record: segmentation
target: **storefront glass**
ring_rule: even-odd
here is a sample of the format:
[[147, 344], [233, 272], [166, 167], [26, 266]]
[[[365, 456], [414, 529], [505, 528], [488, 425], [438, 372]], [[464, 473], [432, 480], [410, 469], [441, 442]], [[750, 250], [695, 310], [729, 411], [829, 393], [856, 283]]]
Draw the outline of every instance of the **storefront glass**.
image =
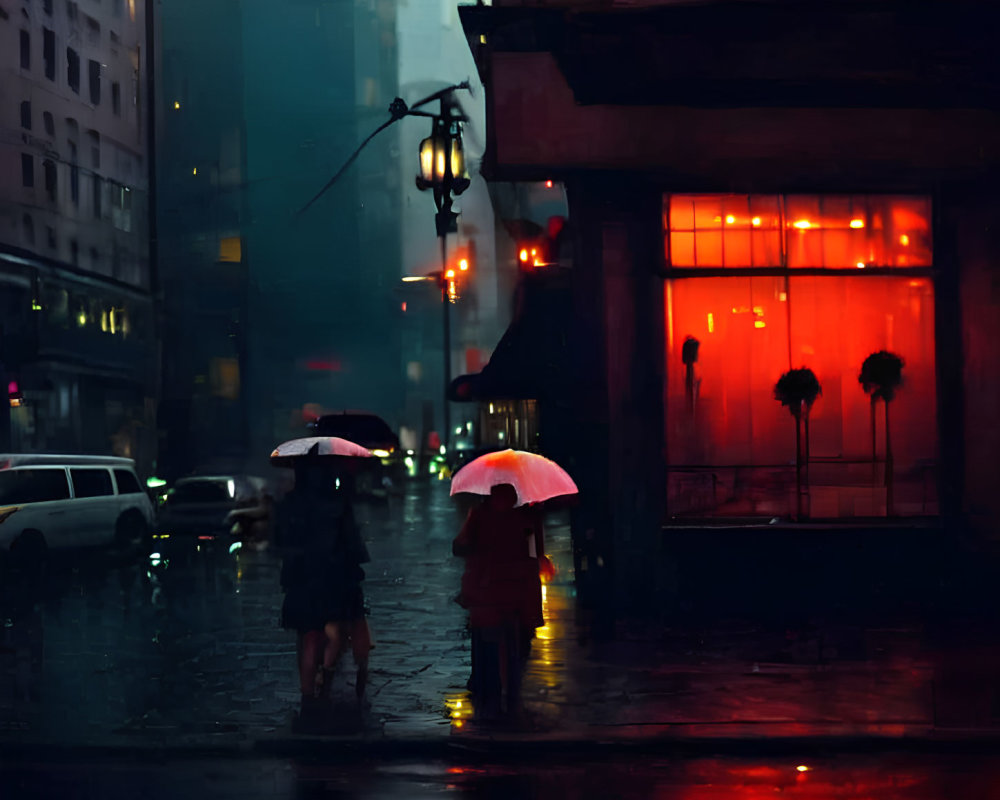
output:
[[[843, 200], [847, 219], [859, 205], [877, 210], [883, 220], [906, 219], [906, 234], [896, 223], [892, 237], [908, 236], [911, 244], [929, 242], [929, 203], [921, 198], [740, 198], [747, 208], [758, 211], [770, 245], [759, 248], [741, 232], [729, 247], [728, 231], [707, 240], [716, 268], [666, 280], [666, 305], [668, 516], [757, 515], [787, 516], [802, 512], [816, 518], [937, 514], [934, 289], [927, 269], [906, 269], [899, 248], [875, 248], [875, 236], [866, 241], [886, 269], [866, 273], [849, 266], [842, 236], [800, 242], [800, 227], [764, 225], [765, 209], [796, 209], [796, 213], [824, 219], [805, 206], [830, 209]], [[802, 470], [796, 478], [796, 421], [774, 395], [775, 384], [786, 370], [806, 366], [814, 372], [823, 390], [809, 413], [808, 456], [802, 441]], [[886, 464], [885, 402], [876, 403], [874, 446], [870, 397], [858, 380], [862, 364], [869, 355], [885, 349], [903, 358], [903, 382], [889, 404], [891, 469]], [[706, 218], [735, 210], [730, 197], [694, 199], [694, 229], [703, 204]], [[670, 224], [677, 206], [676, 197], [665, 200], [665, 221]], [[800, 273], [795, 267], [819, 259], [827, 266]], [[763, 263], [777, 252], [786, 266]], [[743, 261], [729, 256], [742, 246]], [[913, 257], [929, 264], [929, 252]], [[761, 266], [760, 276], [745, 270]]]

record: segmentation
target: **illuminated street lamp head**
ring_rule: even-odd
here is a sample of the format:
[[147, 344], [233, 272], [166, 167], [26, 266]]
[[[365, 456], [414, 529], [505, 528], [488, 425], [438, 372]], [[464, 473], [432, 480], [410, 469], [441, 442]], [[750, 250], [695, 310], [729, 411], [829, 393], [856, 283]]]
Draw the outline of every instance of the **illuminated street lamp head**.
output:
[[462, 271], [467, 271], [469, 268], [469, 262], [467, 258], [461, 258], [459, 261], [459, 269]]
[[418, 188], [422, 190], [433, 188], [458, 195], [465, 191], [469, 184], [465, 163], [460, 121], [454, 119], [436, 118], [434, 124], [432, 134], [421, 141], [419, 149], [420, 173], [417, 179]]

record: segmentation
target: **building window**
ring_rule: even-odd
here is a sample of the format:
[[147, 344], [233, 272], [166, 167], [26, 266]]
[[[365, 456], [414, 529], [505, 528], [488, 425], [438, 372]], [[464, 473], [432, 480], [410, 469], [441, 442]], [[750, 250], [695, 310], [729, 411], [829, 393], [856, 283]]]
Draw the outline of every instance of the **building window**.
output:
[[55, 134], [54, 118], [51, 112], [45, 111], [43, 114], [43, 126], [46, 134], [53, 137]]
[[34, 187], [34, 157], [30, 154], [22, 154], [22, 185], [27, 188]]
[[76, 239], [70, 241], [70, 245], [71, 263], [75, 266], [79, 266], [79, 245]]
[[[791, 516], [799, 512], [797, 492], [804, 498], [803, 513], [818, 518], [937, 514], [934, 305], [929, 198], [919, 197], [673, 195], [664, 201], [664, 221], [668, 267], [665, 290], [667, 399], [668, 513], [672, 516]], [[865, 358], [884, 349], [903, 358], [903, 385], [889, 404], [892, 460], [886, 464], [885, 403], [878, 402], [873, 428], [871, 398], [858, 380]], [[805, 477], [796, 478], [796, 420], [775, 397], [776, 382], [790, 369], [803, 367], [813, 371], [823, 391], [807, 415], [809, 433], [799, 447]]]
[[102, 204], [103, 182], [102, 178], [98, 175], [94, 174], [92, 178], [92, 206], [94, 218], [101, 219], [102, 215]]
[[43, 54], [44, 70], [46, 78], [55, 82], [56, 74], [56, 59], [55, 36], [54, 32], [47, 28], [43, 28]]
[[116, 182], [109, 182], [112, 224], [121, 231], [131, 232], [131, 201], [132, 195], [131, 188]]
[[35, 231], [33, 218], [30, 214], [25, 213], [22, 218], [22, 225], [24, 233], [24, 238], [26, 243], [33, 246], [35, 243]]
[[31, 101], [22, 101], [20, 104], [20, 111], [21, 127], [27, 130], [31, 130], [32, 126]]
[[100, 39], [100, 33], [101, 29], [98, 21], [92, 17], [86, 15], [86, 24], [88, 36], [88, 40], [90, 44], [98, 44]]
[[80, 59], [78, 54], [73, 48], [67, 47], [66, 53], [67, 55], [67, 82], [72, 91], [79, 94], [80, 90]]
[[67, 13], [67, 17], [70, 22], [76, 22], [78, 18], [78, 5], [76, 2], [72, 2], [72, 0], [67, 0], [66, 9]]
[[25, 30], [20, 30], [20, 67], [26, 70], [30, 70], [30, 33]]
[[113, 82], [111, 88], [111, 93], [112, 111], [117, 116], [121, 116], [121, 91], [119, 82]]
[[672, 195], [664, 201], [666, 263], [675, 268], [738, 268], [763, 267], [857, 269], [891, 267], [925, 267], [931, 265], [930, 200], [920, 197], [825, 195], [751, 196], [743, 195]]
[[51, 16], [53, 12], [53, 0], [43, 0], [43, 7], [44, 13]]
[[57, 170], [55, 162], [50, 159], [43, 160], [44, 184], [47, 196], [50, 201], [55, 201], [57, 188]]
[[46, 234], [47, 246], [54, 251], [57, 247], [57, 240], [55, 228], [51, 226], [46, 226]]
[[100, 66], [100, 62], [93, 60], [89, 60], [88, 66], [89, 72], [89, 88], [90, 102], [94, 105], [99, 105], [101, 96]]
[[100, 261], [99, 252], [97, 248], [93, 246], [89, 248], [90, 263], [90, 267], [93, 271], [97, 271], [99, 266]]
[[94, 169], [100, 169], [101, 163], [101, 159], [100, 136], [98, 132], [94, 130], [88, 130], [87, 135], [91, 150], [91, 162]]
[[79, 206], [79, 177], [78, 154], [77, 145], [71, 141], [69, 144], [70, 166], [70, 178], [71, 200], [74, 206]]

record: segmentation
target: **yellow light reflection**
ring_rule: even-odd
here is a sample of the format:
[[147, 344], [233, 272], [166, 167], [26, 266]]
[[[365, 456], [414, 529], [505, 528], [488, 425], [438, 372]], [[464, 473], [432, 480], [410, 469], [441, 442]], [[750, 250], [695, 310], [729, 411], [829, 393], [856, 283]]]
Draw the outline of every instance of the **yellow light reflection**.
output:
[[445, 714], [451, 721], [455, 727], [462, 727], [465, 720], [473, 715], [473, 708], [467, 692], [446, 695], [444, 699], [445, 709]]
[[707, 324], [708, 332], [713, 334], [714, 330], [714, 316], [712, 312], [707, 312]]
[[865, 267], [866, 266], [864, 262], [859, 261], [856, 265], [858, 269], [864, 269]]
[[762, 320], [756, 320], [754, 323], [755, 328], [759, 328], [758, 329], [766, 327], [766, 323]]
[[805, 772], [810, 770], [810, 767], [806, 765], [798, 765], [795, 769], [799, 772]]
[[727, 215], [726, 219], [726, 223], [729, 224], [734, 224], [735, 222], [735, 216], [733, 215]]
[[807, 220], [798, 220], [793, 223], [793, 227], [804, 230], [812, 227], [810, 222]]
[[900, 236], [899, 241], [902, 246], [908, 246], [910, 242], [909, 235], [904, 234]]
[[759, 217], [753, 217], [751, 221], [753, 226], [760, 226], [761, 224], [761, 218]]
[[851, 220], [849, 224], [852, 229], [861, 229], [865, 227], [864, 220], [855, 218]]

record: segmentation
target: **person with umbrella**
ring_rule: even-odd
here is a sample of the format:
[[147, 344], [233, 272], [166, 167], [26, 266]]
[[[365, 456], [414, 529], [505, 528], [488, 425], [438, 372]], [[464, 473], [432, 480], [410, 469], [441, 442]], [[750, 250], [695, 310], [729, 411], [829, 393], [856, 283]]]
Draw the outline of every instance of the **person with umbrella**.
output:
[[576, 485], [562, 469], [544, 457], [522, 451], [507, 450], [482, 456], [462, 468], [453, 478], [451, 495], [462, 493], [489, 494], [485, 501], [471, 510], [452, 546], [453, 554], [466, 559], [459, 602], [469, 611], [469, 625], [472, 637], [472, 674], [469, 686], [481, 718], [495, 718], [505, 709], [509, 715], [518, 709], [522, 674], [536, 627], [544, 625], [539, 571], [547, 566], [541, 510], [536, 504], [556, 496], [577, 493]]
[[371, 455], [362, 447], [331, 437], [313, 437], [283, 444], [272, 453], [272, 464], [294, 468], [295, 485], [277, 508], [276, 540], [283, 559], [281, 585], [285, 595], [281, 613], [281, 627], [296, 631], [298, 666], [302, 703], [298, 722], [306, 727], [320, 720], [328, 709], [331, 680], [334, 668], [349, 641], [357, 668], [355, 691], [360, 702], [365, 690], [371, 642], [361, 584], [366, 576], [361, 565], [371, 560], [354, 517], [351, 493], [353, 460]]

